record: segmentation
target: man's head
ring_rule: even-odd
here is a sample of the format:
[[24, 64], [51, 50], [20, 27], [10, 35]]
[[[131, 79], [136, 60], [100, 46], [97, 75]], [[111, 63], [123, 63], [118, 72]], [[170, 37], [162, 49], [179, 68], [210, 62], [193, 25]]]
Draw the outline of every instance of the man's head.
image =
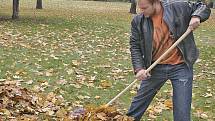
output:
[[156, 9], [158, 9], [155, 7], [159, 7], [156, 5], [160, 5], [159, 0], [138, 0], [138, 4], [140, 11], [145, 15], [143, 16], [149, 17], [155, 14], [156, 13]]

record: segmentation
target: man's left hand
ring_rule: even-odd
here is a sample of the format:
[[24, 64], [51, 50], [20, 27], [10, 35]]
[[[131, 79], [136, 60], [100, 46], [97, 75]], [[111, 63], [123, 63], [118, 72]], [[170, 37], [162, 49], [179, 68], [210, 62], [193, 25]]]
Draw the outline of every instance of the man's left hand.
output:
[[189, 27], [191, 30], [195, 30], [197, 27], [198, 29], [198, 27], [200, 24], [200, 18], [196, 16], [193, 16], [190, 21], [189, 26]]

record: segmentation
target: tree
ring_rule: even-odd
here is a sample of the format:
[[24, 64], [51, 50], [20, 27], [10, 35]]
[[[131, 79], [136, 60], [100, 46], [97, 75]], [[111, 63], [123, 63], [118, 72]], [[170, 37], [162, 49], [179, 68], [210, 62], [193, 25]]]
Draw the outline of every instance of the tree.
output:
[[19, 0], [13, 0], [13, 12], [12, 19], [17, 19], [19, 16]]
[[36, 9], [42, 9], [42, 0], [37, 0]]
[[128, 11], [132, 14], [136, 14], [137, 12], [136, 13], [137, 1], [135, 0], [130, 0], [131, 4], [130, 11]]

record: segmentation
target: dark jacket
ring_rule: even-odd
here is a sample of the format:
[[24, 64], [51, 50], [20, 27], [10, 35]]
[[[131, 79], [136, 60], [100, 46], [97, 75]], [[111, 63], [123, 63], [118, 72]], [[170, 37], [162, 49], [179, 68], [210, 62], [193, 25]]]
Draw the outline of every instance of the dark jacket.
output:
[[[185, 32], [189, 25], [192, 16], [196, 16], [200, 17], [200, 21], [202, 22], [208, 19], [210, 15], [210, 9], [206, 7], [207, 6], [200, 2], [196, 3], [193, 3], [181, 0], [166, 0], [169, 2], [163, 1], [161, 2], [164, 9], [164, 13], [163, 18], [164, 20], [167, 24], [172, 37], [173, 37], [175, 42], [184, 32]], [[130, 46], [131, 55], [132, 63], [134, 70], [141, 69], [139, 68], [147, 69], [152, 63], [152, 52], [153, 46], [152, 48], [153, 36], [153, 24], [151, 19], [150, 18], [146, 18], [143, 14], [138, 14], [140, 15], [135, 16], [131, 23], [131, 27]], [[194, 64], [197, 59], [199, 55], [199, 53], [195, 43], [193, 33], [191, 33], [177, 46], [181, 52], [183, 56], [183, 58], [186, 64], [190, 67]]]

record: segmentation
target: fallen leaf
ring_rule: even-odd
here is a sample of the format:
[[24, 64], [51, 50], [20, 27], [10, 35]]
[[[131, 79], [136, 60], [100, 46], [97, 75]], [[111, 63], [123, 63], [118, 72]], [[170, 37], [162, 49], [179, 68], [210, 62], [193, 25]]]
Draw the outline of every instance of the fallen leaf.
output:
[[33, 84], [33, 80], [30, 80], [26, 82], [25, 83], [29, 85]]
[[165, 106], [170, 109], [173, 109], [173, 105], [172, 100], [168, 99], [169, 100], [165, 100], [164, 103]]
[[100, 113], [96, 114], [97, 118], [98, 118], [104, 121], [108, 119], [105, 117], [107, 117], [105, 113], [101, 112], [103, 113]]
[[67, 111], [63, 108], [62, 108], [56, 112], [56, 116], [62, 118], [66, 117]]
[[67, 84], [67, 81], [63, 79], [59, 80], [58, 79], [57, 84], [63, 85]]
[[103, 88], [107, 88], [112, 86], [112, 83], [110, 81], [102, 80], [101, 81], [100, 86]]
[[214, 96], [211, 94], [213, 93], [205, 93], [207, 94], [203, 97], [208, 98]]
[[70, 75], [74, 73], [74, 70], [72, 69], [68, 69], [67, 71], [68, 75]]
[[100, 99], [102, 97], [98, 96], [95, 96], [95, 99]]
[[204, 113], [202, 113], [200, 117], [203, 119], [208, 119], [208, 115]]
[[80, 61], [79, 63], [78, 60], [72, 60], [72, 65], [76, 67], [80, 65]]

